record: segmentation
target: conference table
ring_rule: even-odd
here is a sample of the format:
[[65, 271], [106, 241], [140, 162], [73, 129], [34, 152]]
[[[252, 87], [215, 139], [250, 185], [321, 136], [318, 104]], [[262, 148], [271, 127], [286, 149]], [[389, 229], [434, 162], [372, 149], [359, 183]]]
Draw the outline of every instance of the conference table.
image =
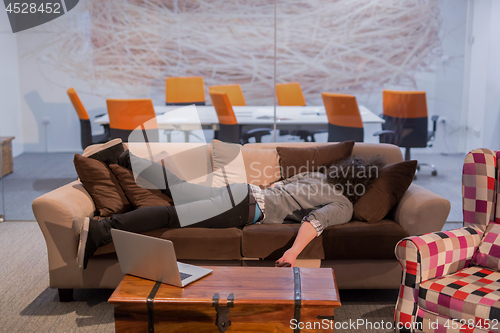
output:
[[[196, 130], [205, 129], [218, 130], [219, 122], [214, 106], [167, 106], [161, 105], [154, 108], [159, 129], [184, 131], [185, 133]], [[328, 121], [324, 106], [276, 106], [276, 123], [277, 129], [284, 130], [309, 130], [311, 129], [327, 131], [328, 125]], [[274, 118], [274, 106], [232, 106], [239, 125], [243, 126], [247, 129], [256, 128], [273, 128]], [[359, 108], [365, 132], [365, 142], [378, 142], [378, 137], [373, 137], [373, 133], [381, 129], [380, 124], [386, 122], [367, 108], [361, 105]], [[94, 123], [99, 124], [109, 124], [109, 118], [107, 114], [100, 117], [95, 118]]]

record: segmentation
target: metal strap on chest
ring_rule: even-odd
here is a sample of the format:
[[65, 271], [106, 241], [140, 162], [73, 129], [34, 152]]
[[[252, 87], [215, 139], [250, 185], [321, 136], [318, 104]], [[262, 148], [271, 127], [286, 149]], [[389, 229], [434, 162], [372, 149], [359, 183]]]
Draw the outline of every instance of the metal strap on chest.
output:
[[231, 321], [229, 319], [229, 314], [230, 308], [234, 307], [234, 295], [232, 292], [228, 297], [226, 306], [219, 306], [219, 293], [215, 293], [212, 300], [212, 307], [215, 307], [216, 311], [216, 319], [215, 323], [219, 330], [219, 331], [223, 333], [227, 331], [229, 326], [231, 325]]
[[[294, 267], [293, 269], [294, 279], [294, 318], [298, 324], [299, 321], [300, 323], [301, 317], [301, 288], [300, 275], [300, 271], [298, 267]], [[297, 324], [297, 326], [294, 330], [295, 333], [300, 332], [300, 329]]]
[[161, 282], [156, 282], [149, 295], [147, 298], [147, 309], [148, 327], [148, 331], [149, 333], [153, 333], [154, 331], [154, 309], [153, 304], [154, 298], [157, 292], [161, 285]]

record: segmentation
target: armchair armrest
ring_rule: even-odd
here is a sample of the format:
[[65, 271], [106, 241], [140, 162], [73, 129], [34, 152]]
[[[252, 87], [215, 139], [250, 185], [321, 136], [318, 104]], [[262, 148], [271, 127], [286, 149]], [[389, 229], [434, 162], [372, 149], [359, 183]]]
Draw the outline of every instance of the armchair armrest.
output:
[[374, 133], [373, 132], [373, 136], [380, 136], [388, 134], [395, 134], [395, 131], [391, 130], [380, 130], [382, 131], [378, 131]]
[[[395, 254], [403, 269], [401, 285], [395, 311], [395, 323], [400, 323], [401, 327], [412, 327], [411, 324], [417, 321], [419, 288], [420, 284], [427, 280], [450, 274], [468, 266], [474, 253], [478, 247], [483, 233], [478, 229], [467, 227], [450, 231], [430, 233], [424, 235], [404, 238], [396, 245]], [[403, 332], [403, 329], [396, 329], [396, 332]]]
[[373, 136], [378, 136], [381, 143], [394, 143], [395, 138], [394, 137], [396, 132], [392, 130], [383, 130], [373, 133]]
[[249, 135], [268, 135], [272, 132], [271, 131], [270, 129], [262, 128], [258, 128], [256, 129], [252, 129], [246, 132]]
[[[94, 204], [90, 196], [79, 181], [75, 181], [41, 196], [33, 201], [32, 208], [35, 216], [46, 242], [49, 262], [49, 267], [50, 283], [51, 287], [61, 288], [56, 281], [72, 280], [72, 276], [67, 276], [80, 273], [77, 268], [76, 258], [79, 235], [81, 225], [85, 217], [93, 215], [95, 208]], [[75, 276], [74, 280], [81, 280], [81, 275], [79, 278]]]
[[470, 227], [466, 227], [449, 231], [443, 231], [425, 234], [420, 236], [413, 236], [402, 239], [396, 246], [395, 254], [403, 269], [403, 279], [409, 279], [409, 274], [414, 276], [407, 281], [411, 283], [407, 286], [414, 288], [423, 281], [451, 274], [463, 268], [468, 266], [473, 255], [480, 243], [483, 233], [481, 230]]
[[415, 184], [411, 184], [406, 192], [401, 199], [394, 211], [394, 220], [405, 229], [410, 236], [439, 231], [443, 228], [449, 213], [451, 206], [448, 200], [438, 195]]

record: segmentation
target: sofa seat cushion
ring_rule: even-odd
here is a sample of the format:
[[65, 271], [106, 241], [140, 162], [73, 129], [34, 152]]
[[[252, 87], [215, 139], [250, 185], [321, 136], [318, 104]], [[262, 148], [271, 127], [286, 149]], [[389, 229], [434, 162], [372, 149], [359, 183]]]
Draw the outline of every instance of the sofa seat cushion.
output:
[[[392, 220], [385, 219], [373, 224], [369, 224], [365, 222], [351, 221], [345, 224], [332, 226], [325, 229], [321, 235], [310, 242], [298, 257], [300, 259], [320, 259], [331, 260], [354, 259], [395, 259], [394, 249], [398, 241], [408, 236], [404, 229]], [[243, 227], [242, 252], [243, 257], [255, 258], [278, 259], [287, 249], [291, 247], [300, 227], [300, 224], [262, 224]]]
[[[491, 324], [493, 324], [492, 320], [500, 321], [500, 272], [495, 271], [481, 267], [475, 266], [463, 269], [454, 274], [426, 281], [420, 284], [418, 303], [421, 308], [429, 312], [457, 320], [474, 320], [477, 326], [479, 319], [489, 319]], [[490, 330], [496, 332], [500, 332], [500, 324], [497, 324], [496, 329]]]
[[[206, 228], [183, 228], [173, 229], [164, 228], [144, 233], [143, 234], [170, 240], [173, 242], [176, 255], [178, 260], [186, 259], [199, 260], [234, 260], [241, 259], [241, 244], [242, 230], [238, 228], [212, 229]], [[96, 255], [100, 255], [115, 252], [113, 242], [97, 250]]]

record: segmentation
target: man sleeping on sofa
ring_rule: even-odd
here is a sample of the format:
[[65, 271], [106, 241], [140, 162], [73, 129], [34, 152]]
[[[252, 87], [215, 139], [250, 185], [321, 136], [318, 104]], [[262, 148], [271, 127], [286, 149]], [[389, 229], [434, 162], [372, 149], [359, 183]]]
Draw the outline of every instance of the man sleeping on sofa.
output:
[[292, 246], [276, 262], [276, 266], [294, 266], [297, 257], [310, 241], [321, 234], [324, 229], [330, 226], [349, 222], [353, 214], [353, 205], [378, 176], [378, 170], [384, 163], [379, 157], [366, 161], [360, 158], [350, 158], [342, 160], [319, 172], [305, 172], [275, 183], [265, 189], [255, 185], [240, 183], [218, 188], [189, 183], [176, 177], [169, 169], [159, 164], [144, 160], [126, 150], [118, 158], [118, 164], [131, 169], [133, 165], [143, 170], [139, 176], [161, 188], [159, 184], [164, 184], [164, 193], [170, 197], [174, 194], [175, 206], [162, 206], [144, 207], [122, 214], [116, 214], [99, 220], [86, 218], [82, 226], [78, 252], [78, 262], [80, 269], [85, 269], [90, 256], [100, 247], [112, 242], [110, 230], [114, 228], [132, 232], [144, 232], [162, 228], [198, 227], [219, 228], [239, 227], [249, 224], [294, 222], [301, 223], [298, 234]]

